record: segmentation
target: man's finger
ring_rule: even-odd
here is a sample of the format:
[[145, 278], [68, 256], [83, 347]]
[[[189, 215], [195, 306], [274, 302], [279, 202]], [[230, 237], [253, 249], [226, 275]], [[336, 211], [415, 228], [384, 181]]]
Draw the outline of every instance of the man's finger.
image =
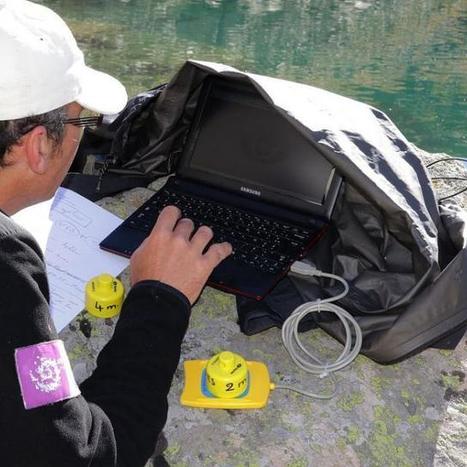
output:
[[213, 232], [211, 228], [207, 226], [201, 226], [194, 234], [191, 241], [193, 245], [197, 247], [201, 251], [203, 251], [213, 237]]
[[172, 232], [181, 216], [181, 210], [175, 206], [166, 206], [160, 213], [153, 230], [162, 231]]
[[175, 226], [174, 233], [183, 237], [189, 240], [193, 231], [194, 227], [193, 221], [187, 218], [181, 218]]
[[232, 248], [231, 244], [227, 242], [220, 243], [211, 245], [207, 251], [204, 256], [209, 262], [212, 268], [214, 268], [222, 261], [229, 256], [232, 252]]

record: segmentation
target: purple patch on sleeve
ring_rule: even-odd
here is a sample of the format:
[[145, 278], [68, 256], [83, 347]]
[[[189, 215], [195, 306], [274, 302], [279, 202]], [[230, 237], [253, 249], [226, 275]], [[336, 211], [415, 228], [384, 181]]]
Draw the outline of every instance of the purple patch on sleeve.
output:
[[15, 354], [16, 368], [20, 385], [24, 405], [26, 409], [30, 409], [54, 403], [74, 397], [78, 396], [80, 392], [74, 378], [69, 360], [64, 347], [63, 341], [59, 340], [54, 340], [25, 347], [15, 349]]

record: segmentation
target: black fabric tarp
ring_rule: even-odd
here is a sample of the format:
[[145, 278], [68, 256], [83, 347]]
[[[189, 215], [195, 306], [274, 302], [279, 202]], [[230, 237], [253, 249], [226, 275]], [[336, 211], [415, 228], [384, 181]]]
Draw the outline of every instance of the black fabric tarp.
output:
[[[147, 181], [173, 172], [182, 149], [184, 138], [190, 125], [201, 83], [208, 75], [219, 73], [226, 77], [249, 80], [272, 106], [309, 139], [321, 148], [343, 177], [344, 181], [332, 218], [332, 229], [306, 259], [320, 269], [344, 277], [350, 285], [350, 293], [338, 303], [355, 316], [364, 334], [362, 353], [378, 362], [387, 363], [402, 359], [463, 328], [467, 321], [467, 270], [465, 212], [452, 201], [438, 202], [427, 172], [415, 147], [411, 145], [384, 113], [368, 105], [307, 85], [241, 72], [226, 65], [188, 61], [167, 86], [159, 87], [134, 99], [111, 125], [101, 141], [111, 156], [103, 182], [108, 177], [122, 176]], [[280, 325], [299, 303], [339, 293], [339, 286], [328, 281], [298, 277], [289, 274], [262, 303], [238, 297], [239, 324], [243, 332], [251, 334]], [[301, 326], [305, 329], [318, 325], [340, 341], [344, 336], [340, 322], [330, 319], [323, 313], [320, 317], [314, 316]]]

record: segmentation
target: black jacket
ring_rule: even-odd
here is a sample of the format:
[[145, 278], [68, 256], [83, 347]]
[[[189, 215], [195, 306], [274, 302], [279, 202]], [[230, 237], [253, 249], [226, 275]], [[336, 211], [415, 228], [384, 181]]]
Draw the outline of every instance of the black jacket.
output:
[[167, 396], [180, 355], [180, 346], [188, 325], [190, 306], [185, 296], [171, 287], [155, 281], [144, 281], [135, 285], [127, 296], [113, 336], [98, 357], [96, 371], [80, 386], [81, 396], [29, 410], [24, 408], [15, 366], [14, 353], [16, 348], [54, 340], [58, 337], [49, 313], [49, 291], [42, 254], [34, 239], [5, 215], [0, 213], [0, 461], [2, 467], [43, 466], [51, 467], [94, 466], [143, 466], [154, 450], [157, 437], [165, 423], [167, 415]]

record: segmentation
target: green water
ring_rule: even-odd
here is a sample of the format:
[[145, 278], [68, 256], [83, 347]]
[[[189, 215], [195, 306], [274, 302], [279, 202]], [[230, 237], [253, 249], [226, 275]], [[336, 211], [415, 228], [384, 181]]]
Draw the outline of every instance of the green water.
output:
[[126, 85], [130, 95], [168, 80], [187, 58], [227, 63], [239, 69], [311, 84], [372, 104], [386, 112], [409, 139], [420, 147], [431, 152], [444, 152], [457, 156], [466, 156], [467, 74], [466, 42], [467, 28], [467, 0], [461, 0], [138, 0], [42, 0], [67, 20], [85, 53], [89, 64], [119, 77]]

